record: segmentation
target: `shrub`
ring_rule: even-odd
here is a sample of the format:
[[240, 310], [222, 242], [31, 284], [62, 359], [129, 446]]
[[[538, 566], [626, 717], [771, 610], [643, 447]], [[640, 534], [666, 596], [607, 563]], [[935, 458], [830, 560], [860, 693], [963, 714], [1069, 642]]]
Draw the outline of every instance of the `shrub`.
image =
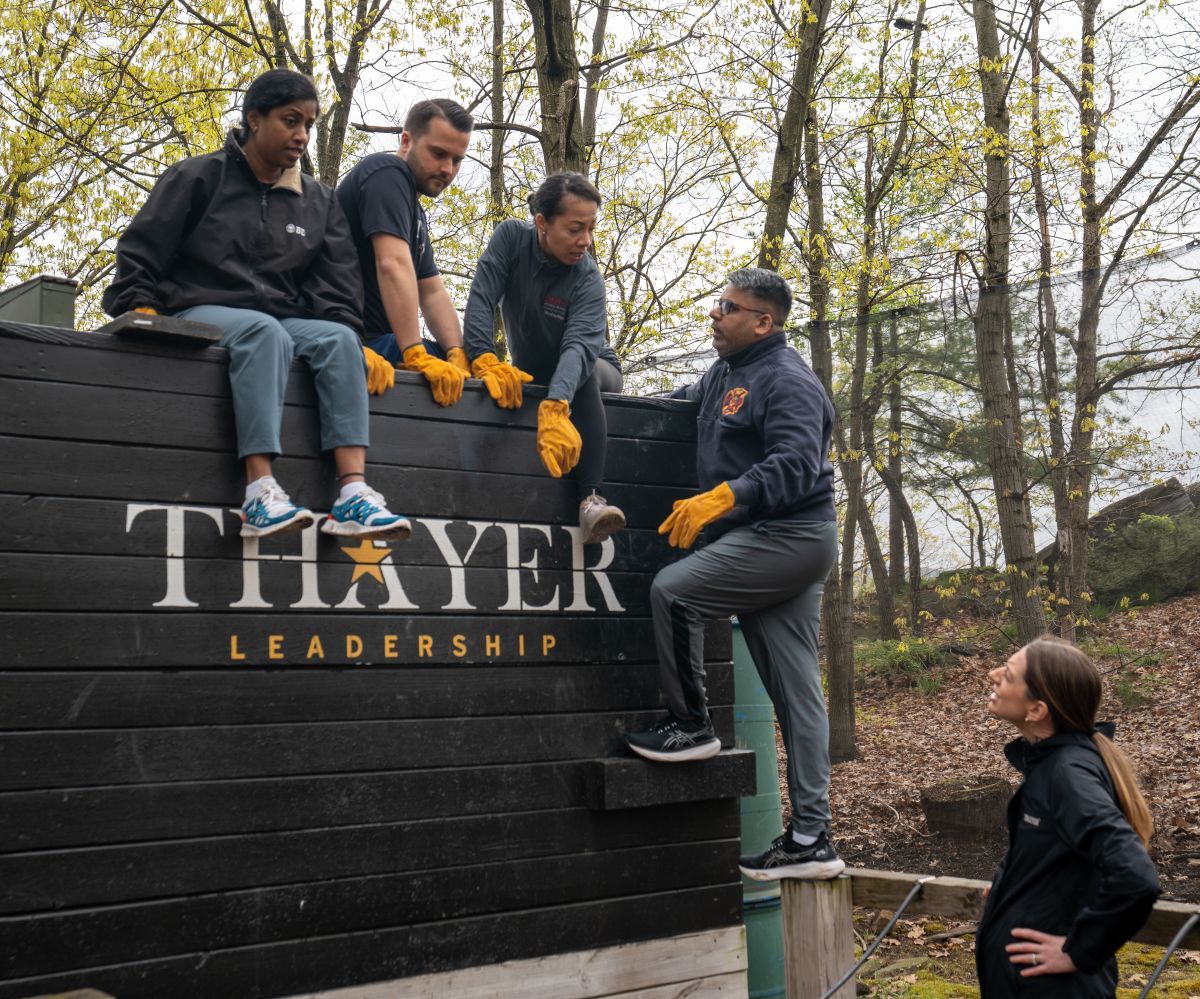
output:
[[942, 680], [941, 670], [949, 658], [947, 653], [922, 639], [884, 640], [864, 641], [857, 644], [855, 650], [856, 667], [862, 674], [890, 681], [902, 681], [926, 694], [936, 693], [941, 688]]

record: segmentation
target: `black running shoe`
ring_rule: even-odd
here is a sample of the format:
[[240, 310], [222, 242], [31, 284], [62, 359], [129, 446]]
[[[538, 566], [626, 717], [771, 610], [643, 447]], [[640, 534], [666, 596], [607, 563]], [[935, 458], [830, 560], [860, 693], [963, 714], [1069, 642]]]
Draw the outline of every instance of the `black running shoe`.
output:
[[787, 828], [763, 854], [742, 856], [739, 861], [739, 869], [745, 877], [758, 881], [773, 881], [787, 878], [816, 880], [831, 879], [839, 875], [845, 868], [845, 863], [837, 855], [825, 832], [821, 833], [813, 845], [803, 846], [794, 840], [791, 830]]
[[633, 751], [645, 758], [660, 762], [682, 762], [708, 759], [718, 754], [722, 746], [709, 722], [698, 728], [686, 728], [676, 718], [669, 717], [647, 730], [626, 735], [626, 742]]

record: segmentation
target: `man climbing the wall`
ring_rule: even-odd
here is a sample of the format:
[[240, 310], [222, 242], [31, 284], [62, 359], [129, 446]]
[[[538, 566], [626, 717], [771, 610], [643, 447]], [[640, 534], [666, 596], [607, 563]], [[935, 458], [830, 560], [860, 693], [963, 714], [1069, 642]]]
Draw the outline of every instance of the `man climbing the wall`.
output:
[[[423, 373], [439, 406], [457, 404], [470, 369], [462, 347], [461, 323], [435, 263], [426, 215], [418, 196], [437, 197], [452, 184], [465, 157], [473, 125], [472, 116], [456, 102], [441, 98], [416, 103], [406, 117], [398, 153], [374, 153], [361, 160], [343, 179], [336, 190], [359, 256], [364, 288], [365, 343], [384, 360], [373, 361], [369, 377], [392, 384], [394, 365]], [[436, 342], [430, 344], [421, 338], [418, 309]]]
[[835, 556], [836, 530], [832, 467], [828, 458], [834, 411], [820, 382], [799, 354], [789, 346], [783, 328], [793, 300], [788, 284], [773, 271], [751, 268], [734, 271], [710, 312], [713, 345], [719, 358], [698, 383], [675, 391], [673, 397], [698, 402], [697, 468], [701, 494], [679, 501], [659, 529], [673, 546], [688, 550], [704, 531], [705, 546], [659, 572], [652, 585], [651, 600], [666, 718], [646, 731], [626, 735], [631, 750], [653, 761], [678, 762], [710, 758], [721, 750], [706, 706], [703, 661], [703, 621], [737, 614], [754, 663], [773, 702], [784, 741], [792, 815], [789, 827], [763, 854], [740, 858], [741, 873], [756, 880], [833, 878], [846, 867], [830, 842], [828, 723], [818, 658], [820, 608], [824, 582]]

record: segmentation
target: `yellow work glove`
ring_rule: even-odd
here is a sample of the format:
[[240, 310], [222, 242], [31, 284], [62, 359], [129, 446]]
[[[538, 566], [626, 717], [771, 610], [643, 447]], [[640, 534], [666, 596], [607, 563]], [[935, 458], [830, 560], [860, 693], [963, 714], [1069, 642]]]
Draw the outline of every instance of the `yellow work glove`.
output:
[[447, 356], [447, 360], [457, 368], [462, 371], [465, 377], [471, 377], [472, 373], [470, 363], [464, 350], [462, 347], [451, 347], [446, 352]]
[[395, 367], [386, 359], [371, 349], [364, 346], [363, 351], [367, 367], [367, 385], [369, 394], [376, 395], [381, 394], [394, 386]]
[[429, 383], [434, 401], [441, 406], [452, 406], [460, 400], [466, 375], [453, 364], [448, 361], [439, 359], [429, 354], [423, 345], [413, 345], [403, 352], [404, 370], [420, 372]]
[[158, 314], [157, 310], [151, 307], [137, 307], [131, 311], [151, 315], [156, 315]]
[[510, 364], [500, 361], [493, 352], [479, 355], [472, 363], [472, 374], [482, 380], [487, 390], [499, 407], [516, 409], [522, 405], [522, 384], [532, 381], [532, 376]]
[[570, 411], [567, 401], [547, 399], [541, 402], [538, 409], [537, 447], [540, 459], [551, 476], [558, 479], [571, 471], [579, 461], [582, 447], [581, 437], [569, 419]]
[[728, 482], [723, 482], [712, 490], [674, 503], [672, 512], [658, 528], [658, 534], [669, 534], [669, 545], [683, 549], [690, 548], [704, 527], [716, 520], [734, 508], [736, 501]]

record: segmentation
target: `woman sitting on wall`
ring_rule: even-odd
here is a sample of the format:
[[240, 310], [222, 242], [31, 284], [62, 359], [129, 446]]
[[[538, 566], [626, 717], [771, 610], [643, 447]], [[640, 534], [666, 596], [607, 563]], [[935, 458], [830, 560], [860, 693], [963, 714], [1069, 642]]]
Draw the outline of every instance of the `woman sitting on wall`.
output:
[[114, 316], [130, 310], [169, 314], [220, 327], [227, 352], [240, 458], [247, 474], [242, 537], [262, 536], [300, 530], [314, 523], [313, 513], [293, 503], [271, 474], [273, 461], [281, 452], [280, 431], [288, 372], [293, 355], [301, 357], [312, 370], [317, 392], [323, 449], [332, 450], [341, 491], [321, 529], [328, 534], [401, 539], [411, 532], [408, 520], [387, 510], [386, 502], [364, 480], [368, 425], [368, 385], [363, 357], [370, 365], [371, 391], [383, 391], [391, 384], [392, 366], [364, 352], [358, 336], [362, 293], [356, 253], [334, 191], [299, 169], [319, 109], [313, 81], [298, 73], [277, 68], [255, 78], [245, 95], [241, 128], [231, 130], [221, 151], [180, 161], [167, 169], [117, 244], [116, 278], [104, 294], [103, 307]]
[[1126, 756], [1095, 725], [1102, 687], [1097, 669], [1078, 648], [1049, 637], [1035, 640], [990, 673], [989, 712], [1015, 725], [1023, 735], [1005, 747], [1005, 756], [1026, 778], [1008, 806], [1010, 847], [993, 880], [976, 937], [976, 959], [982, 999], [1030, 995], [1076, 999], [1113, 999], [1117, 979], [1116, 952], [1144, 923], [1160, 890], [1156, 873], [1145, 848], [1152, 833], [1151, 818]]
[[[574, 468], [580, 502], [580, 523], [584, 543], [599, 543], [625, 526], [624, 514], [601, 496], [608, 426], [600, 392], [620, 392], [623, 383], [618, 358], [608, 343], [604, 281], [589, 251], [602, 195], [583, 175], [565, 171], [548, 177], [528, 200], [534, 221], [507, 220], [498, 225], [476, 269], [465, 312], [464, 345], [475, 376], [481, 378], [498, 406], [520, 408], [523, 383], [534, 380], [549, 387], [538, 411], [537, 449], [544, 466], [553, 477], [562, 477]], [[501, 363], [494, 352], [493, 315], [499, 304], [513, 364]]]

